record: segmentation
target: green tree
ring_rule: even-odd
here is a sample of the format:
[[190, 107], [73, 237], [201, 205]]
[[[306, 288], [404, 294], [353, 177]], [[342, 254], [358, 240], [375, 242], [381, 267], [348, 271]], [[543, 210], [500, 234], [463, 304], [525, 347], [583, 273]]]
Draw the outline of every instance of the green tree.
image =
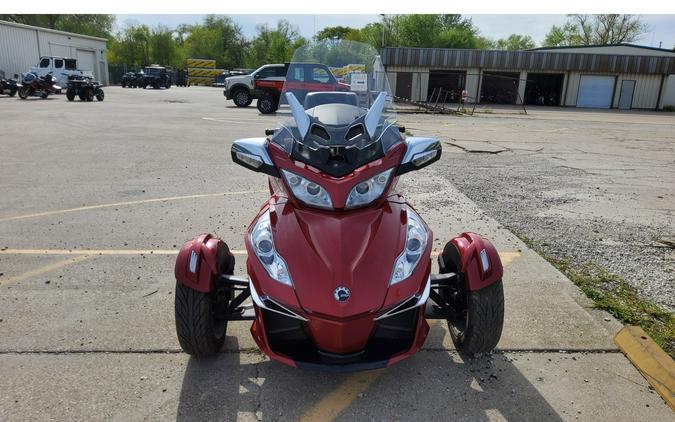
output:
[[151, 33], [150, 28], [146, 25], [132, 25], [126, 27], [123, 31], [116, 36], [114, 40], [109, 46], [108, 61], [114, 64], [125, 64], [133, 68], [139, 68], [150, 63], [150, 45]]
[[173, 36], [173, 31], [166, 27], [161, 25], [151, 29], [149, 40], [150, 61], [157, 64], [174, 66], [177, 64], [175, 60], [177, 56], [177, 43]]
[[299, 35], [298, 29], [283, 19], [278, 21], [276, 28], [270, 28], [269, 25], [259, 25], [257, 28], [258, 33], [249, 44], [246, 61], [247, 67], [257, 67], [265, 63], [281, 63], [289, 61], [293, 56], [294, 51], [301, 46], [305, 44], [307, 40]]
[[323, 40], [338, 39], [348, 39], [349, 35], [354, 31], [354, 28], [343, 26], [335, 26], [331, 27], [326, 27], [317, 33], [314, 38], [319, 41]]
[[218, 67], [229, 69], [240, 67], [244, 61], [245, 55], [245, 41], [239, 26], [233, 22], [231, 18], [224, 16], [207, 15], [202, 24], [193, 25], [183, 29], [187, 30], [187, 35], [184, 39], [184, 52], [187, 57], [194, 58], [215, 59]]
[[115, 16], [110, 14], [1, 14], [0, 20], [4, 20], [29, 25], [93, 36], [107, 38], [111, 36], [115, 20]]
[[561, 26], [554, 25], [547, 34], [543, 43], [546, 46], [602, 45], [634, 42], [649, 30], [649, 26], [638, 16], [627, 14], [606, 14], [590, 15], [574, 14], [568, 16], [567, 22]]
[[361, 29], [361, 40], [369, 43], [376, 47], [381, 48], [383, 35], [382, 30], [384, 24], [384, 46], [424, 47], [461, 48], [475, 48], [482, 43], [477, 37], [478, 31], [473, 25], [472, 21], [455, 14], [410, 14], [408, 15], [386, 15], [381, 22], [372, 23]]
[[495, 46], [497, 49], [504, 50], [524, 50], [531, 49], [535, 47], [535, 43], [533, 39], [529, 36], [516, 34], [512, 34], [505, 39], [500, 39], [496, 41]]

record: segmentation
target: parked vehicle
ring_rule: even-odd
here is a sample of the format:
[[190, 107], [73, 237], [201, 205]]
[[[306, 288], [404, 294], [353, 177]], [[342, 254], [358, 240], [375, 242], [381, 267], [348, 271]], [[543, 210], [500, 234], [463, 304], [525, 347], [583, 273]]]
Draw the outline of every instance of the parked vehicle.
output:
[[66, 86], [68, 81], [68, 77], [72, 75], [85, 76], [94, 77], [93, 70], [89, 69], [83, 70], [77, 68], [77, 60], [73, 58], [68, 58], [53, 56], [42, 56], [37, 66], [31, 67], [28, 73], [34, 73], [39, 76], [45, 76], [51, 73], [57, 85]]
[[[252, 320], [251, 335], [262, 351], [272, 359], [294, 367], [341, 372], [366, 370], [394, 365], [421, 349], [429, 330], [428, 319], [446, 320], [456, 348], [465, 354], [491, 351], [500, 339], [503, 322], [502, 264], [495, 248], [487, 239], [468, 231], [448, 241], [438, 257], [440, 274], [431, 274], [434, 234], [416, 210], [395, 189], [399, 177], [434, 163], [441, 157], [441, 144], [436, 138], [404, 137], [405, 128], [396, 126], [391, 91], [375, 49], [367, 44], [332, 40], [329, 44], [307, 45], [295, 54], [294, 61], [323, 59], [335, 66], [345, 58], [369, 64], [368, 95], [362, 96], [368, 108], [359, 106], [360, 98], [355, 92], [339, 91], [306, 92], [307, 86], [294, 83], [290, 77], [282, 89], [290, 107], [290, 116], [281, 121], [278, 129], [265, 131], [268, 136], [235, 140], [230, 150], [233, 161], [245, 168], [268, 176], [270, 195], [244, 234], [247, 276], [234, 276], [235, 258], [225, 241], [204, 233], [183, 244], [176, 261], [175, 323], [179, 342], [185, 352], [199, 357], [216, 353], [224, 343], [228, 321]], [[250, 296], [252, 306], [242, 305]]]
[[5, 71], [0, 71], [0, 95], [8, 95], [14, 97], [18, 91], [22, 85], [18, 82], [18, 75], [14, 75], [14, 78], [5, 79]]
[[133, 87], [135, 80], [137, 76], [136, 72], [131, 71], [125, 73], [122, 78], [121, 83], [122, 88], [129, 87], [129, 88]]
[[155, 89], [159, 89], [162, 87], [169, 89], [171, 86], [171, 74], [169, 70], [162, 66], [154, 65], [146, 66], [143, 70], [143, 80], [142, 87], [146, 88], [149, 86]]
[[61, 87], [55, 84], [55, 80], [51, 73], [44, 76], [39, 76], [32, 72], [28, 72], [23, 78], [21, 87], [18, 91], [19, 97], [22, 99], [26, 99], [30, 96], [38, 96], [45, 99], [51, 94], [56, 94], [61, 93]]
[[99, 82], [87, 77], [72, 75], [69, 78], [66, 94], [68, 101], [74, 101], [76, 95], [83, 101], [87, 101], [91, 102], [95, 98], [99, 101], [104, 101], [104, 92]]
[[314, 91], [332, 91], [345, 92], [350, 90], [350, 86], [337, 80], [330, 70], [328, 66], [318, 63], [307, 63], [299, 62], [297, 63], [291, 63], [288, 68], [288, 72], [285, 78], [257, 78], [254, 83], [256, 92], [258, 93], [257, 109], [264, 114], [269, 114], [277, 111], [280, 102], [281, 96], [285, 89], [290, 89], [295, 93], [298, 100], [302, 103], [307, 93]]
[[227, 77], [225, 80], [225, 86], [224, 95], [227, 100], [231, 100], [239, 107], [248, 107], [254, 100], [258, 98], [260, 93], [256, 91], [254, 81], [260, 79], [278, 78], [281, 82], [285, 78], [288, 68], [288, 63], [284, 64], [269, 64], [261, 67], [249, 74]]
[[187, 70], [183, 69], [176, 71], [176, 78], [175, 85], [181, 87], [185, 87], [189, 86], [189, 82]]

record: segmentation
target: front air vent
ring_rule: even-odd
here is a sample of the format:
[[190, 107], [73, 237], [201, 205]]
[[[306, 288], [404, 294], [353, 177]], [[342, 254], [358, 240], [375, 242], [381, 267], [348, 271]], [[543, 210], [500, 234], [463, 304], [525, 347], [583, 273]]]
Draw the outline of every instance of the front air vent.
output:
[[312, 134], [321, 138], [329, 142], [330, 138], [330, 137], [326, 129], [316, 124], [312, 126], [311, 130], [311, 134]]
[[358, 137], [364, 134], [364, 130], [363, 125], [359, 124], [351, 127], [348, 131], [345, 137], [347, 141], [353, 140]]

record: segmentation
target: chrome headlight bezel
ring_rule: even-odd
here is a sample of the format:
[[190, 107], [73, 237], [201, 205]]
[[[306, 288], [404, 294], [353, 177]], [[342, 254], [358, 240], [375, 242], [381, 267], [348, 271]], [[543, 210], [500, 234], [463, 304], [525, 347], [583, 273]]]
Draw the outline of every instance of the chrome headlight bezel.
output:
[[258, 218], [252, 229], [250, 235], [251, 248], [261, 264], [271, 278], [280, 283], [293, 287], [292, 279], [285, 260], [277, 252], [275, 246], [271, 227], [270, 214], [269, 209]]
[[288, 170], [280, 169], [281, 174], [286, 184], [295, 197], [300, 201], [307, 205], [318, 208], [332, 210], [333, 208], [332, 200], [329, 194], [323, 186]]
[[403, 251], [397, 258], [394, 264], [392, 274], [390, 280], [390, 287], [409, 278], [415, 270], [420, 261], [428, 243], [428, 232], [421, 218], [410, 208], [407, 208], [407, 215], [406, 238]]
[[345, 209], [352, 209], [366, 206], [372, 203], [382, 196], [390, 181], [395, 168], [391, 168], [376, 175], [366, 180], [357, 183], [350, 191], [345, 204]]

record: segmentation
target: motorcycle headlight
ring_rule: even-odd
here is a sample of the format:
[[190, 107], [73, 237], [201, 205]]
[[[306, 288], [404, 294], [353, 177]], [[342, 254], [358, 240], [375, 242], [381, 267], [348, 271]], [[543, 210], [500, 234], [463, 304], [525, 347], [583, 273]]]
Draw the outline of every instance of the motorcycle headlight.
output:
[[405, 245], [403, 252], [399, 255], [395, 262], [392, 275], [390, 281], [390, 285], [393, 285], [404, 280], [410, 276], [415, 269], [421, 258], [422, 254], [426, 247], [428, 239], [428, 234], [419, 216], [409, 208], [407, 212], [407, 233]]
[[378, 174], [371, 178], [357, 184], [350, 192], [344, 208], [348, 209], [366, 205], [372, 202], [381, 196], [389, 181], [393, 169], [388, 170]]
[[329, 194], [322, 186], [287, 170], [281, 169], [282, 176], [293, 193], [299, 200], [309, 205], [325, 209], [332, 209], [333, 207], [331, 199]]
[[270, 277], [279, 282], [292, 287], [292, 280], [288, 270], [287, 265], [283, 258], [276, 252], [273, 239], [270, 220], [269, 211], [267, 211], [257, 221], [251, 233], [250, 238], [253, 250]]

